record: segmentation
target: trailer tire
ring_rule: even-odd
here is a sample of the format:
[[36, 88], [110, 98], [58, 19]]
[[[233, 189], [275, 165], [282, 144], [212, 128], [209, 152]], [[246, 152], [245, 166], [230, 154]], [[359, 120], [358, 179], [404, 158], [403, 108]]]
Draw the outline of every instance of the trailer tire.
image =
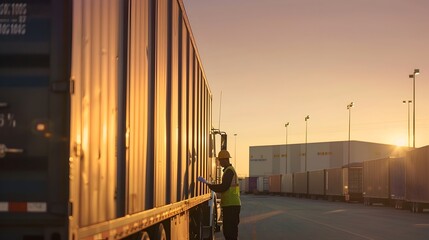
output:
[[144, 231], [145, 232], [141, 232], [141, 234], [139, 238], [139, 240], [150, 240], [149, 234], [148, 233]]
[[163, 224], [161, 223], [160, 223], [157, 228], [156, 237], [155, 235], [155, 240], [167, 240], [167, 237], [165, 229]]
[[190, 233], [189, 239], [192, 240], [200, 240], [202, 239], [203, 227], [203, 213], [201, 208], [199, 207], [198, 207], [190, 213], [190, 220], [189, 225], [190, 223], [189, 230], [189, 235]]

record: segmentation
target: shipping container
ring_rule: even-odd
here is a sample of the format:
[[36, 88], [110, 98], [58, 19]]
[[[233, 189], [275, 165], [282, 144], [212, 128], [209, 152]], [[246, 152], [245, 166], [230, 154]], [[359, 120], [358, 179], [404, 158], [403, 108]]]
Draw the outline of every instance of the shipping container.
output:
[[295, 196], [302, 197], [306, 197], [308, 193], [308, 172], [301, 172], [297, 173], [293, 173], [293, 192]]
[[412, 212], [422, 212], [424, 208], [429, 208], [429, 146], [425, 146], [408, 152], [406, 156], [406, 162], [405, 166], [406, 170], [406, 200], [410, 205]]
[[286, 195], [291, 195], [293, 192], [293, 174], [291, 173], [287, 173], [289, 174], [283, 174], [281, 180], [282, 178], [281, 187], [281, 192]]
[[243, 193], [245, 192], [246, 188], [246, 184], [248, 184], [248, 181], [246, 181], [246, 178], [239, 178], [239, 182], [240, 192]]
[[405, 158], [404, 157], [400, 158], [392, 158], [390, 159], [389, 168], [389, 183], [391, 203], [396, 208], [401, 209], [406, 206], [405, 205], [405, 169]]
[[346, 192], [345, 188], [347, 185], [345, 181], [344, 174], [344, 168], [333, 168], [331, 169], [327, 169], [326, 172], [325, 189], [325, 193], [328, 199], [331, 200], [344, 200], [345, 192]]
[[[345, 167], [341, 168], [326, 169], [326, 195], [329, 200], [354, 201], [361, 201], [362, 197], [362, 167], [354, 166], [349, 168]], [[350, 183], [349, 180], [349, 175], [350, 177]]]
[[258, 177], [246, 177], [246, 182], [248, 182], [248, 184], [246, 184], [246, 193], [255, 193], [257, 191], [257, 187]]
[[218, 179], [214, 150], [212, 126], [212, 97], [182, 0], [119, 1], [81, 0], [62, 0], [18, 1], [0, 0], [0, 239], [118, 239], [134, 235], [149, 236], [154, 239], [156, 235], [172, 239], [202, 238], [203, 230], [212, 236], [217, 222], [216, 195], [196, 179], [201, 175], [210, 181]]
[[269, 192], [272, 193], [279, 193], [281, 192], [281, 188], [282, 178], [281, 180], [282, 175], [273, 175], [269, 176]]
[[380, 159], [367, 161], [363, 162], [363, 193], [364, 201], [365, 205], [370, 205], [374, 203], [378, 203], [387, 204], [390, 198], [389, 183], [389, 158]]
[[344, 173], [347, 192], [346, 193], [345, 200], [348, 201], [362, 201], [363, 199], [363, 168], [361, 163], [357, 163], [347, 168], [345, 168]]
[[259, 176], [257, 180], [257, 192], [260, 193], [268, 193], [269, 191], [269, 177], [267, 176]]
[[325, 179], [326, 179], [325, 175], [326, 171], [323, 169], [324, 170], [319, 170], [309, 171], [308, 174], [308, 193], [310, 197], [315, 198], [323, 198], [325, 195], [325, 187], [326, 189], [325, 183]]

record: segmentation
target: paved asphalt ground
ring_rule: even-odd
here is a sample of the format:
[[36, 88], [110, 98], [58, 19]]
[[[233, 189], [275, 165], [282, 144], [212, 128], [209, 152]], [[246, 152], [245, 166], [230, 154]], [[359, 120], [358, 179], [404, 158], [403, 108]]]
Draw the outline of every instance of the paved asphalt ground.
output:
[[[242, 206], [239, 229], [239, 240], [274, 240], [278, 239], [301, 240], [413, 240], [429, 240], [429, 212], [413, 213], [407, 210], [398, 210], [390, 207], [380, 206], [365, 206], [361, 203], [330, 202], [325, 200], [315, 200], [281, 196], [261, 195], [241, 195]], [[216, 236], [216, 240], [224, 239], [220, 231]]]

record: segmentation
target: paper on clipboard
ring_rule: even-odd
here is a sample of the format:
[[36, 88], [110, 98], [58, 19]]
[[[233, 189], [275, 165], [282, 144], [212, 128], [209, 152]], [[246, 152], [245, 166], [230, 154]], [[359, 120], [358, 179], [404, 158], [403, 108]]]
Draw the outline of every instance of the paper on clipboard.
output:
[[208, 183], [205, 178], [204, 178], [201, 176], [200, 176], [196, 179], [199, 181], [206, 184]]

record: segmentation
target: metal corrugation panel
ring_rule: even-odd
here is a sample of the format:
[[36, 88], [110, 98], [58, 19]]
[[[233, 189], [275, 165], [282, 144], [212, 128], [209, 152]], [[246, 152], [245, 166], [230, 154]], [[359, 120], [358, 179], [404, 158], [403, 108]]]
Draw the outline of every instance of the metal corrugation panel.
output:
[[363, 189], [364, 197], [369, 198], [379, 198], [388, 199], [390, 195], [389, 192], [389, 158], [383, 158], [385, 159], [380, 159], [369, 161], [365, 161], [363, 164]]
[[171, 88], [170, 110], [169, 134], [170, 132], [169, 147], [170, 153], [168, 157], [168, 163], [170, 170], [169, 178], [170, 192], [167, 192], [171, 202], [176, 202], [180, 200], [178, 193], [180, 189], [178, 178], [179, 160], [179, 130], [178, 132], [179, 124], [179, 90], [179, 78], [180, 80], [179, 71], [180, 56], [179, 53], [179, 24], [181, 24], [179, 17], [179, 7], [177, 1], [172, 1], [172, 20], [171, 51], [171, 82], [170, 80]]
[[107, 1], [82, 1], [76, 0], [73, 5], [74, 13], [73, 19], [74, 25], [73, 29], [72, 78], [75, 82], [75, 91], [72, 97], [72, 111], [71, 116], [72, 130], [71, 134], [72, 144], [76, 146], [80, 158], [75, 165], [77, 171], [73, 177], [79, 188], [73, 190], [74, 206], [80, 213], [79, 225], [84, 226], [115, 218], [115, 195], [116, 177], [116, 144], [115, 139], [117, 127], [117, 97], [116, 93], [118, 64], [116, 59], [118, 54], [118, 26], [119, 8], [118, 1], [113, 0]]
[[390, 185], [390, 197], [393, 199], [401, 199], [399, 200], [405, 199], [405, 158], [391, 158], [390, 161], [389, 177], [390, 177], [389, 181]]
[[188, 133], [188, 156], [187, 154], [188, 162], [188, 188], [189, 190], [187, 198], [194, 197], [196, 192], [195, 187], [195, 163], [196, 159], [194, 145], [194, 136], [193, 132], [194, 126], [194, 117], [193, 119], [195, 109], [194, 108], [194, 76], [194, 55], [192, 46], [188, 45], [189, 56], [188, 57], [188, 80], [187, 78], [188, 86], [188, 97], [187, 101], [188, 111], [187, 127]]
[[168, 46], [168, 6], [166, 0], [160, 0], [156, 2], [155, 39], [155, 44], [156, 48], [155, 55], [155, 67], [154, 112], [154, 160], [154, 206], [156, 207], [161, 206], [166, 204], [166, 174], [167, 170], [166, 159], [166, 154], [167, 150], [166, 146], [167, 130], [166, 116], [167, 110], [167, 88], [168, 58], [167, 54]]
[[325, 193], [325, 170], [319, 170], [315, 171], [310, 171], [308, 174], [308, 193], [314, 195], [324, 195]]
[[429, 146], [416, 149], [407, 153], [406, 162], [406, 200], [412, 202], [425, 203], [429, 203]]
[[272, 193], [280, 193], [281, 191], [282, 175], [272, 175], [270, 176], [269, 177], [269, 192]]
[[308, 172], [300, 172], [298, 173], [293, 173], [293, 192], [299, 194], [307, 194], [308, 192]]
[[361, 167], [350, 167], [348, 170], [348, 175], [347, 175], [349, 179], [348, 180], [348, 190], [350, 194], [362, 194], [363, 186], [363, 168]]
[[293, 174], [291, 173], [287, 173], [289, 174], [283, 174], [281, 180], [281, 192], [284, 193], [292, 193], [293, 191]]
[[343, 175], [343, 169], [341, 168], [335, 168], [331, 169], [327, 169], [326, 172], [326, 195], [331, 196], [343, 196], [344, 192]]
[[189, 187], [188, 156], [188, 142], [187, 133], [188, 121], [187, 123], [188, 115], [188, 107], [187, 103], [188, 95], [188, 60], [187, 62], [188, 56], [189, 37], [187, 31], [186, 25], [182, 20], [179, 26], [179, 32], [181, 35], [181, 44], [180, 48], [181, 60], [181, 67], [179, 70], [181, 74], [181, 79], [179, 88], [180, 90], [179, 116], [180, 120], [179, 127], [179, 134], [180, 140], [179, 144], [180, 174], [179, 178], [180, 182], [180, 201], [188, 198], [189, 191], [188, 185]]
[[152, 176], [147, 174], [148, 138], [148, 129], [149, 125], [148, 121], [149, 101], [149, 75], [150, 59], [147, 52], [149, 45], [149, 7], [147, 1], [130, 1], [130, 21], [129, 25], [130, 29], [129, 41], [130, 47], [134, 51], [129, 51], [129, 65], [128, 88], [127, 93], [128, 97], [127, 106], [127, 135], [128, 139], [127, 146], [127, 157], [129, 165], [127, 170], [128, 174], [128, 190], [127, 194], [128, 206], [127, 213], [134, 213], [142, 211], [146, 209], [148, 204], [146, 197], [151, 188], [147, 185], [147, 178]]
[[268, 192], [269, 188], [269, 182], [268, 177], [265, 177], [261, 176], [263, 177], [258, 177], [257, 182], [257, 188], [258, 192]]

